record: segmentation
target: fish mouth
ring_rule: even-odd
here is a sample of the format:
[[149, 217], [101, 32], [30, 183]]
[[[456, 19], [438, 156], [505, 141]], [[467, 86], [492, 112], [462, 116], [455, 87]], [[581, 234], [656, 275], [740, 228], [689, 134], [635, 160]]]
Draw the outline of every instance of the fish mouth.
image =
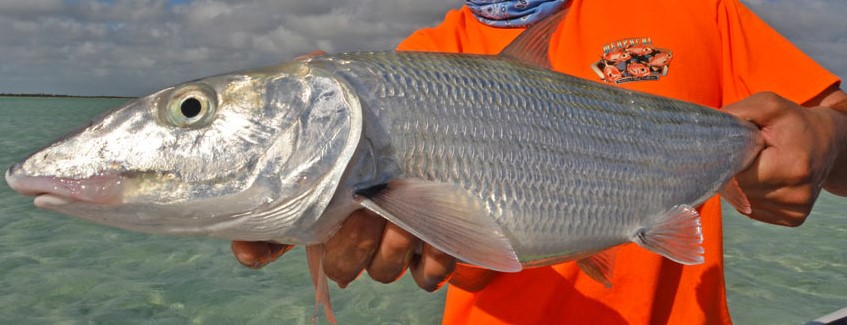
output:
[[178, 202], [156, 203], [152, 199], [139, 201], [134, 195], [138, 189], [136, 175], [129, 172], [104, 172], [88, 177], [34, 176], [18, 164], [5, 172], [5, 179], [11, 188], [23, 195], [34, 196], [33, 202], [36, 207], [76, 217], [90, 222], [133, 231], [161, 234], [201, 236], [252, 241], [278, 239], [285, 229], [256, 222], [251, 216], [255, 207], [266, 203], [265, 198], [270, 196], [270, 189], [260, 186], [227, 196], [202, 197]]
[[33, 203], [40, 208], [48, 208], [66, 205], [73, 203], [79, 203], [95, 205], [112, 205], [121, 203], [124, 180], [122, 176], [112, 172], [100, 173], [94, 176], [79, 179], [50, 176], [30, 176], [22, 174], [18, 168], [12, 167], [5, 174], [6, 181], [12, 189], [23, 195], [35, 196]]

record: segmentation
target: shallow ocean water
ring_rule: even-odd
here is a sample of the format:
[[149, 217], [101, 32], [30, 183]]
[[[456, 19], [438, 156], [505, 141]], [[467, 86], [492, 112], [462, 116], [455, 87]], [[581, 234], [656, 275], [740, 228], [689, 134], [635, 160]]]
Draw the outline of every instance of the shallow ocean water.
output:
[[847, 306], [847, 199], [823, 193], [819, 198], [810, 216], [802, 226], [795, 228], [778, 227], [751, 220], [724, 205], [724, 236], [727, 289], [730, 311], [736, 324], [802, 324]]
[[[238, 264], [230, 253], [229, 242], [222, 240], [141, 234], [100, 226], [35, 208], [31, 199], [17, 195], [1, 180], [0, 185], [0, 323], [25, 324], [312, 324], [314, 296], [302, 249], [297, 249], [262, 270], [247, 269]], [[791, 229], [762, 224], [725, 209], [725, 250], [728, 297], [733, 318], [737, 324], [799, 324], [847, 305], [847, 200], [824, 194], [806, 224], [799, 228]], [[39, 98], [0, 97], [0, 166], [4, 169], [28, 154], [100, 113], [125, 101], [121, 99]], [[408, 275], [393, 285], [381, 285], [364, 276], [346, 289], [331, 288], [335, 314], [343, 324], [434, 324], [440, 321], [445, 290], [430, 294], [417, 289]]]

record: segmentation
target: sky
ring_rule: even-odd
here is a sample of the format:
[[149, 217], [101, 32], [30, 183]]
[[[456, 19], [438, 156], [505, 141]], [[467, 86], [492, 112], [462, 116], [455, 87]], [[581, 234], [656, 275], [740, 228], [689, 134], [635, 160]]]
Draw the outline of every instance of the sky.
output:
[[[224, 72], [280, 63], [299, 55], [320, 49], [331, 53], [356, 50], [389, 50], [414, 30], [439, 23], [448, 9], [460, 7], [463, 1], [454, 0], [182, 0], [0, 0], [0, 93], [44, 93], [78, 95], [140, 96], [177, 83]], [[847, 76], [847, 0], [742, 0], [757, 14], [824, 66], [843, 78]]]

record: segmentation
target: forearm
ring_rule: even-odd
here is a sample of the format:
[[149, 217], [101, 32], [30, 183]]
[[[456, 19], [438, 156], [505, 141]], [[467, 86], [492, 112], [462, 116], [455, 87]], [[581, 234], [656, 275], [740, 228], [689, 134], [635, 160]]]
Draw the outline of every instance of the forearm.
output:
[[825, 190], [839, 196], [847, 196], [847, 93], [839, 89], [835, 88], [835, 90], [830, 92], [824, 97], [820, 99], [819, 106], [832, 109], [832, 118], [835, 125], [835, 149], [836, 155], [833, 163], [822, 185]]

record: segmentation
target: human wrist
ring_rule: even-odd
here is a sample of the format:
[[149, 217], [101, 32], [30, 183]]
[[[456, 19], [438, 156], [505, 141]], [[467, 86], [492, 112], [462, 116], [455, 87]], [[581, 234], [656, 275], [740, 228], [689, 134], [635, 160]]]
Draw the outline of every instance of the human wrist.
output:
[[822, 102], [819, 109], [827, 113], [829, 119], [832, 123], [833, 134], [833, 149], [835, 152], [835, 156], [830, 167], [829, 171], [822, 184], [824, 189], [833, 194], [841, 196], [847, 196], [847, 169], [840, 166], [847, 166], [847, 96], [844, 96], [835, 101]]

